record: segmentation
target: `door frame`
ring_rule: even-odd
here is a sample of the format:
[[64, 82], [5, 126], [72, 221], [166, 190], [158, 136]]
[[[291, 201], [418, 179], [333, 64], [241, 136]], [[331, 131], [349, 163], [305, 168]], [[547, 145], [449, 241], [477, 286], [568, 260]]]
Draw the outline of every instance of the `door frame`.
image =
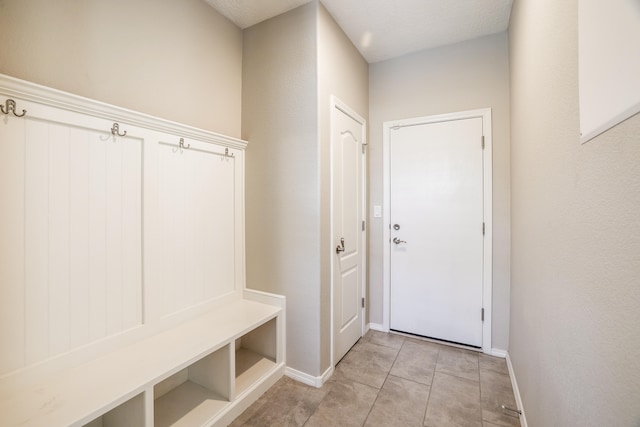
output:
[[[335, 367], [334, 344], [334, 287], [335, 259], [334, 252], [337, 245], [333, 238], [334, 232], [334, 193], [333, 189], [334, 181], [334, 161], [333, 138], [335, 122], [333, 114], [336, 109], [341, 111], [352, 118], [361, 125], [362, 137], [362, 143], [365, 148], [361, 161], [361, 189], [362, 193], [361, 208], [362, 221], [366, 220], [367, 180], [367, 135], [366, 120], [333, 94], [330, 99], [330, 193], [330, 211], [331, 255], [331, 289], [330, 296], [331, 300], [330, 321], [331, 338], [330, 343], [330, 358], [331, 362], [330, 369], [332, 372]], [[361, 334], [364, 335], [366, 324], [366, 318], [367, 308], [366, 299], [367, 267], [367, 224], [365, 224], [365, 230], [361, 230], [361, 261], [362, 265], [361, 272], [361, 297], [365, 299], [364, 307], [361, 307]]]
[[484, 140], [483, 165], [483, 210], [485, 226], [485, 233], [483, 245], [483, 255], [482, 302], [484, 310], [484, 318], [482, 330], [482, 351], [487, 354], [491, 354], [492, 308], [492, 143], [491, 108], [480, 109], [383, 122], [383, 237], [382, 241], [383, 253], [383, 329], [388, 332], [390, 328], [390, 305], [391, 267], [390, 240], [391, 236], [390, 227], [390, 169], [390, 133], [392, 128], [475, 118], [482, 118]]

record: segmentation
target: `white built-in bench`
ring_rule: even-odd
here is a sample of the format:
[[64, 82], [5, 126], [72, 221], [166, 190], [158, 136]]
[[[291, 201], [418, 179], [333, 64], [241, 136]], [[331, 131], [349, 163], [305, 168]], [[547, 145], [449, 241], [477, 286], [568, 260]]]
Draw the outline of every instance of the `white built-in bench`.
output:
[[69, 426], [110, 427], [215, 426], [227, 424], [281, 376], [284, 370], [284, 297], [245, 289], [244, 169], [246, 141], [95, 101], [0, 74], [0, 206], [0, 426], [64, 427]]
[[56, 426], [125, 427], [200, 426], [227, 425], [283, 375], [284, 369], [284, 298], [247, 290], [244, 298], [173, 328], [84, 364], [60, 372], [45, 382], [25, 387], [15, 378], [0, 384], [0, 424], [4, 427], [15, 426], [52, 427]]

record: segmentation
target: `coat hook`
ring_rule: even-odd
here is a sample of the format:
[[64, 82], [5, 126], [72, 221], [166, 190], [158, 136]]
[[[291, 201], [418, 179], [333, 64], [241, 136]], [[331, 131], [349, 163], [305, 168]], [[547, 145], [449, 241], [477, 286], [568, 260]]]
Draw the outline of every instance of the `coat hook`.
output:
[[225, 148], [225, 151], [224, 156], [228, 158], [230, 157], [234, 157], [234, 153], [229, 154], [229, 149], [227, 148]]
[[127, 131], [122, 132], [124, 133], [120, 133], [119, 126], [118, 122], [114, 123], [112, 129], [111, 127], [111, 131], [112, 135], [117, 136], [123, 137], [126, 136], [127, 132]]
[[179, 143], [179, 147], [182, 149], [186, 149], [190, 148], [190, 144], [185, 145], [184, 140], [184, 138], [180, 138]]
[[11, 111], [15, 117], [22, 117], [26, 114], [27, 110], [23, 109], [21, 114], [16, 113], [16, 102], [12, 99], [7, 99], [5, 102], [5, 106], [0, 105], [0, 111], [4, 114], [8, 115]]

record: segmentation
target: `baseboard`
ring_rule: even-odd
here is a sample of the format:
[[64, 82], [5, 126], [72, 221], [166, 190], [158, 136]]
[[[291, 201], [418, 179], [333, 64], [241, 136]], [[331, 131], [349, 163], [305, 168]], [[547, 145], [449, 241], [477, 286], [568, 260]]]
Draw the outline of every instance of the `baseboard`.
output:
[[495, 357], [506, 358], [507, 356], [507, 351], [505, 350], [495, 348], [491, 348], [490, 353], [490, 355]]
[[333, 367], [329, 367], [321, 376], [314, 376], [297, 370], [289, 367], [286, 367], [284, 375], [290, 378], [307, 385], [319, 388], [330, 378], [333, 373], [334, 369]]
[[387, 329], [386, 331], [382, 324], [373, 323], [369, 323], [368, 326], [369, 329], [382, 332], [389, 332]]
[[511, 381], [513, 387], [514, 395], [516, 402], [517, 408], [521, 411], [520, 418], [521, 427], [528, 427], [528, 426], [522, 400], [513, 368], [509, 352], [506, 352], [506, 360]]

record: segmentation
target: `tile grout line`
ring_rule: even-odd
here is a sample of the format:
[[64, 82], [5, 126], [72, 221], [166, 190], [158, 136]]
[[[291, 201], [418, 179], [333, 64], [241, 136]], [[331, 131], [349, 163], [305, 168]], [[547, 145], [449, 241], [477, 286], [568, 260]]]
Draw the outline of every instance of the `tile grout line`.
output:
[[438, 349], [438, 353], [436, 357], [436, 361], [434, 365], [433, 372], [430, 385], [429, 386], [429, 396], [428, 396], [422, 421], [422, 425], [425, 426], [426, 421], [426, 417], [430, 400], [432, 395], [433, 389], [433, 383], [434, 383], [437, 366], [437, 364], [439, 357], [441, 349], [439, 347]]
[[[402, 344], [398, 350], [398, 352], [395, 357], [389, 369], [381, 386], [376, 395], [376, 398], [370, 408], [362, 424], [362, 426], [364, 426], [370, 415], [372, 410], [376, 403], [383, 388], [398, 357], [406, 341], [407, 340], [403, 338], [403, 340]], [[391, 348], [391, 347], [384, 346], [384, 347]]]

